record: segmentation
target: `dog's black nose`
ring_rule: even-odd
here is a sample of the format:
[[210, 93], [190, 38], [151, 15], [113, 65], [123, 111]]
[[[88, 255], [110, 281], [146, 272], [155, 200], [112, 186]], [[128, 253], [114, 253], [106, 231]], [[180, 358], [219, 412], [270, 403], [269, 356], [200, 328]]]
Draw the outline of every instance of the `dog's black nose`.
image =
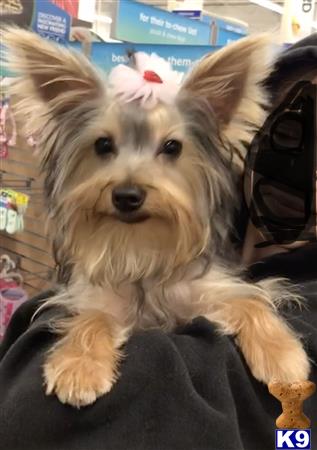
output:
[[134, 185], [121, 185], [113, 189], [112, 194], [112, 200], [113, 204], [118, 211], [123, 213], [127, 213], [132, 212], [137, 210], [141, 207], [144, 202], [146, 195], [144, 190], [138, 186]]

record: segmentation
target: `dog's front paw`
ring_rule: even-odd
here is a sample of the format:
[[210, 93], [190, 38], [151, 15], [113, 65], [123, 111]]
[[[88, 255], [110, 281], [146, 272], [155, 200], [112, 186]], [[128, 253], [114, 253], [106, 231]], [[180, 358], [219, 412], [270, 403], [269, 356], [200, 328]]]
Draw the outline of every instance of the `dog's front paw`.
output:
[[62, 349], [57, 349], [50, 354], [44, 366], [44, 377], [46, 388], [46, 394], [49, 395], [55, 393], [62, 403], [66, 403], [78, 408], [91, 404], [99, 397], [109, 392], [117, 379], [116, 372], [116, 366], [108, 361], [94, 359], [88, 355], [78, 355], [70, 353], [66, 354]]
[[259, 353], [253, 362], [250, 367], [253, 374], [257, 379], [266, 383], [277, 382], [290, 383], [307, 380], [310, 372], [310, 366], [309, 359], [300, 341], [294, 338], [291, 343], [284, 343], [280, 342], [276, 347], [273, 345], [262, 350], [262, 354]]
[[[308, 356], [303, 347], [301, 342], [298, 340], [294, 346], [285, 353], [284, 357], [281, 362], [282, 370], [282, 374], [279, 379], [279, 381], [291, 383], [304, 381], [308, 380], [309, 375], [310, 371], [310, 362]], [[278, 379], [273, 376], [273, 381]]]

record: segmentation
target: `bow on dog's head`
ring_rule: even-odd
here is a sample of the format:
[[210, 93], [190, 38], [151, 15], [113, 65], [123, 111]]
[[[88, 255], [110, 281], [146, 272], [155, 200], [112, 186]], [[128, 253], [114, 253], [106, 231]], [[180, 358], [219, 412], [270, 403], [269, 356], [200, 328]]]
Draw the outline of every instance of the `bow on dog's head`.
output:
[[128, 103], [129, 102], [138, 101], [141, 106], [147, 109], [154, 108], [158, 103], [173, 104], [180, 88], [183, 73], [173, 70], [167, 61], [153, 53], [150, 55], [142, 52], [138, 52], [130, 55], [131, 65], [126, 65], [120, 64], [111, 71], [109, 78], [109, 85], [114, 96], [122, 102]]

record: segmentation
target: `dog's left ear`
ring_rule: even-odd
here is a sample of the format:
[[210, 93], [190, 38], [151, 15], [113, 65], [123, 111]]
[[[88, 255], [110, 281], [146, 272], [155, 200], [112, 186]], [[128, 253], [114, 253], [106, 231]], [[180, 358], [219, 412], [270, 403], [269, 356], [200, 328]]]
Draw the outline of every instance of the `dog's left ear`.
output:
[[14, 86], [13, 91], [21, 101], [21, 108], [23, 113], [28, 115], [32, 113], [32, 109], [36, 108], [39, 113], [45, 111], [57, 118], [61, 114], [102, 96], [104, 87], [101, 79], [96, 71], [87, 59], [82, 55], [78, 54], [52, 42], [41, 38], [33, 32], [22, 29], [12, 27], [4, 30], [2, 37], [2, 43], [6, 46], [7, 56], [7, 66], [19, 76]]
[[270, 47], [271, 40], [266, 34], [242, 39], [204, 58], [193, 69], [184, 83], [181, 92], [191, 97], [199, 97], [206, 100], [214, 112], [221, 130], [231, 140], [235, 138], [234, 123], [239, 124], [239, 138], [245, 139], [248, 135], [250, 124], [260, 125], [264, 119], [263, 105], [266, 101], [264, 89], [261, 85], [270, 71]]

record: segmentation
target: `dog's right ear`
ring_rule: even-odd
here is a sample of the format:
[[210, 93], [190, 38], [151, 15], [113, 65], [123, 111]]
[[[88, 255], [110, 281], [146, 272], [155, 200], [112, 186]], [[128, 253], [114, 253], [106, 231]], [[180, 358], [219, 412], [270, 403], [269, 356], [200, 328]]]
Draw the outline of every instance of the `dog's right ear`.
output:
[[104, 93], [104, 83], [88, 60], [82, 55], [40, 37], [32, 32], [17, 28], [8, 28], [3, 32], [2, 41], [6, 48], [6, 59], [8, 68], [20, 77], [14, 85], [13, 92], [21, 102], [21, 105], [29, 103], [29, 108], [41, 107], [55, 116], [68, 111], [85, 102], [100, 98]]

